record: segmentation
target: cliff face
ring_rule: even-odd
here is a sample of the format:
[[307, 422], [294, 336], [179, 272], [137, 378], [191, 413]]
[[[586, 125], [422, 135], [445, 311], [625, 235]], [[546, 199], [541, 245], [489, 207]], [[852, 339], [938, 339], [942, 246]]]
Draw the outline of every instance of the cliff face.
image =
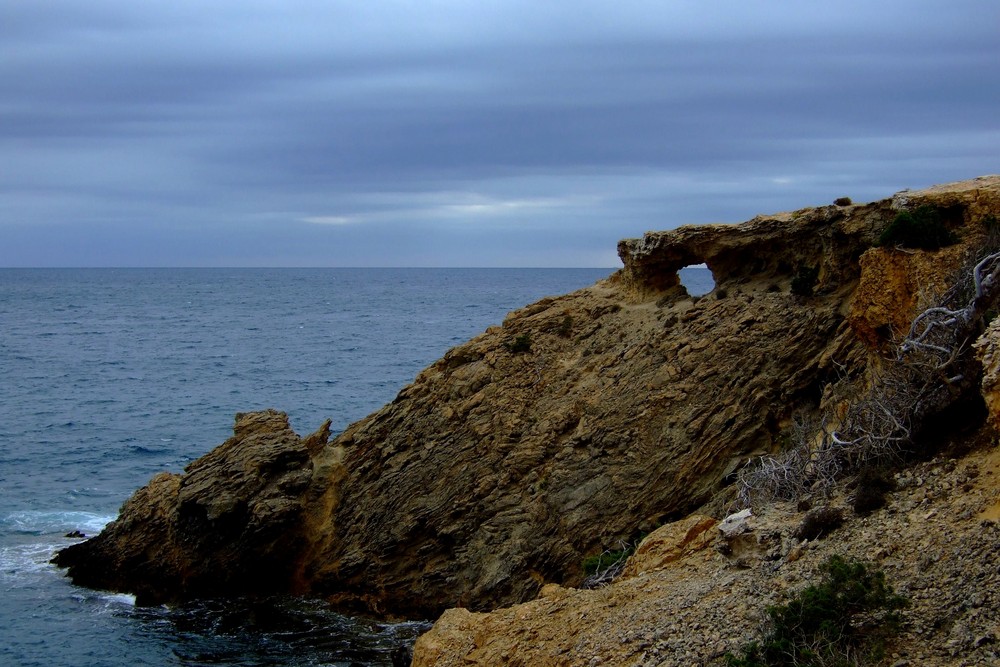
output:
[[[803, 515], [785, 501], [762, 509], [738, 538], [741, 547], [737, 558], [713, 520], [696, 515], [661, 528], [649, 536], [620, 579], [598, 590], [578, 590], [548, 584], [536, 600], [484, 614], [456, 608], [444, 613], [429, 632], [417, 639], [413, 667], [536, 666], [566, 667], [592, 665], [680, 667], [690, 665], [722, 665], [725, 652], [735, 653], [756, 638], [769, 605], [785, 604], [792, 595], [817, 580], [819, 565], [832, 555], [862, 559], [882, 570], [895, 590], [911, 601], [903, 613], [904, 631], [890, 648], [886, 664], [928, 667], [1000, 664], [1000, 577], [994, 556], [1000, 536], [1000, 449], [994, 446], [959, 459], [939, 458], [895, 475], [896, 490], [887, 496], [887, 508], [864, 518], [848, 516], [846, 524], [819, 539], [803, 541], [792, 536]], [[837, 494], [830, 501], [842, 509], [849, 499]]]
[[[816, 411], [829, 381], [864, 366], [869, 344], [892, 329], [899, 306], [873, 288], [865, 301], [855, 296], [866, 281], [863, 255], [899, 208], [948, 201], [950, 225], [967, 240], [977, 236], [986, 212], [1000, 212], [1000, 178], [992, 177], [861, 206], [831, 206], [753, 219], [745, 224], [686, 227], [620, 243], [624, 269], [593, 287], [526, 307], [424, 370], [394, 401], [329, 442], [324, 429], [303, 440], [291, 433], [280, 412], [238, 416], [234, 437], [177, 476], [159, 476], [134, 496], [100, 536], [64, 550], [56, 559], [81, 584], [141, 593], [147, 602], [233, 592], [258, 593], [262, 581], [275, 590], [323, 596], [343, 608], [384, 615], [431, 616], [448, 607], [491, 608], [532, 599], [546, 582], [574, 586], [582, 580], [582, 559], [681, 515], [706, 501], [749, 456], [779, 449], [781, 432], [795, 411]], [[718, 284], [711, 295], [693, 300], [678, 283], [677, 269], [705, 261]], [[790, 294], [793, 279], [816, 268], [814, 297]]]

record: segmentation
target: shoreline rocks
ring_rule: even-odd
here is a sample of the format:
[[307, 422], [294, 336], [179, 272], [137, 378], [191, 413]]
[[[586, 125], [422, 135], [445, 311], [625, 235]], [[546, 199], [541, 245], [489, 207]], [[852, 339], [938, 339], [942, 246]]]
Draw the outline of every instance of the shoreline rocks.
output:
[[[619, 245], [625, 267], [609, 279], [575, 293], [543, 300], [510, 314], [504, 323], [455, 348], [421, 373], [393, 402], [329, 440], [329, 424], [304, 439], [292, 433], [283, 414], [272, 411], [238, 416], [233, 437], [178, 475], [160, 474], [125, 504], [120, 517], [99, 536], [60, 551], [55, 560], [83, 585], [135, 593], [145, 603], [201, 596], [284, 592], [322, 597], [345, 611], [388, 617], [432, 618], [451, 606], [480, 611], [532, 600], [548, 583], [572, 588], [583, 580], [583, 559], [686, 515], [715, 496], [751, 457], [781, 449], [784, 430], [796, 414], [818, 414], [831, 383], [865, 370], [873, 344], [862, 332], [882, 332], [906, 305], [873, 288], [864, 304], [855, 298], [868, 266], [861, 259], [901, 204], [887, 199], [873, 204], [824, 207], [757, 218], [743, 225], [712, 225], [654, 233]], [[983, 216], [1000, 208], [1000, 176], [907, 194], [907, 207], [943, 201], [960, 214], [951, 223], [966, 245], [981, 237]], [[676, 281], [676, 270], [703, 261], [714, 271], [716, 290], [694, 299]], [[813, 297], [790, 293], [792, 282], [803, 268], [816, 269]]]
[[296, 578], [296, 557], [303, 549], [303, 509], [313, 466], [309, 453], [329, 438], [329, 421], [305, 440], [293, 434], [286, 414], [271, 410], [236, 415], [233, 437], [187, 467], [182, 475], [161, 472], [124, 504], [117, 519], [95, 537], [59, 551], [52, 562], [67, 569], [75, 584], [134, 593], [138, 604], [173, 602], [197, 597], [294, 592], [301, 587]]

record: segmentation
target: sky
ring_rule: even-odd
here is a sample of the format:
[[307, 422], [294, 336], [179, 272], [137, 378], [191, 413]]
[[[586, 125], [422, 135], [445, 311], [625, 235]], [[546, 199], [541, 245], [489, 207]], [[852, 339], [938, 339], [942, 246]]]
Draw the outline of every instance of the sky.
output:
[[842, 195], [863, 203], [903, 190], [1000, 172], [1000, 4], [996, 0], [785, 2], [768, 1], [446, 0], [257, 1], [13, 0], [0, 4], [0, 266], [399, 266], [618, 267], [617, 240], [691, 223], [740, 222], [756, 215], [830, 203]]

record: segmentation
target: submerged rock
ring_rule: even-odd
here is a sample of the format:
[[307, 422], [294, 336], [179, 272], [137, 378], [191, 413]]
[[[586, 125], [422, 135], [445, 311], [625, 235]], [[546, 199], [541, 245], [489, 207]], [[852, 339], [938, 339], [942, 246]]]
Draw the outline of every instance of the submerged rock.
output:
[[[450, 351], [401, 391], [394, 401], [327, 443], [329, 425], [303, 440], [292, 432], [284, 415], [271, 411], [238, 416], [233, 438], [189, 466], [183, 475], [159, 475], [125, 504], [120, 517], [99, 536], [60, 552], [56, 559], [79, 584], [137, 593], [146, 602], [230, 593], [291, 592], [325, 597], [342, 609], [383, 616], [430, 617], [451, 606], [482, 610], [529, 600], [548, 582], [570, 587], [583, 581], [582, 559], [630, 540], [707, 502], [751, 456], [778, 450], [794, 413], [818, 411], [828, 384], [865, 366], [872, 331], [881, 336], [910, 305], [873, 288], [862, 309], [854, 298], [867, 266], [861, 260], [899, 208], [945, 201], [957, 214], [947, 219], [966, 245], [982, 235], [983, 216], [1000, 210], [1000, 177], [991, 177], [866, 205], [830, 206], [757, 218], [742, 225], [708, 225], [648, 234], [618, 246], [625, 267], [605, 281], [566, 296], [548, 298], [513, 313], [499, 326]], [[679, 268], [705, 262], [715, 277], [716, 291], [700, 299], [690, 297], [677, 278]], [[794, 280], [804, 274], [812, 277], [808, 292], [792, 294]]]

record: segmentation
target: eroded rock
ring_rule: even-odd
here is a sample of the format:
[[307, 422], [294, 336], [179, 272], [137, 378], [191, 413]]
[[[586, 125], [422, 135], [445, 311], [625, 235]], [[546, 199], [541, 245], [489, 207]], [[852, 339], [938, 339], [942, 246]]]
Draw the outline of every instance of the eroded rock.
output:
[[[1000, 486], [1000, 451], [995, 444], [958, 461], [937, 460], [920, 464], [906, 475], [923, 480], [921, 489], [907, 485], [890, 493], [889, 506], [864, 518], [849, 517], [833, 538], [803, 544], [792, 535], [802, 516], [791, 502], [779, 502], [760, 510], [754, 530], [768, 537], [771, 548], [748, 552], [740, 562], [706, 547], [688, 549], [676, 560], [677, 543], [669, 540], [650, 547], [645, 557], [667, 556], [666, 563], [593, 591], [546, 586], [538, 599], [488, 613], [473, 613], [463, 609], [448, 610], [415, 644], [414, 667], [490, 667], [494, 665], [632, 666], [721, 664], [725, 652], [737, 654], [748, 642], [760, 639], [770, 605], [786, 604], [791, 596], [818, 580], [820, 564], [833, 555], [858, 559], [881, 571], [896, 592], [908, 598], [901, 635], [887, 647], [892, 662], [933, 667], [998, 664], [997, 621], [1000, 608], [1000, 577], [994, 557], [1000, 524], [976, 514], [984, 503], [997, 499]], [[664, 532], [682, 535], [702, 520], [697, 516], [664, 527]], [[968, 485], [968, 490], [956, 494], [955, 489]]]
[[994, 428], [1000, 430], [1000, 319], [993, 319], [986, 331], [976, 344], [976, 350], [983, 366], [983, 375], [981, 383], [981, 390], [989, 415], [989, 419]]
[[329, 422], [303, 442], [290, 428], [286, 414], [269, 410], [236, 415], [233, 437], [187, 467], [182, 475], [163, 473], [156, 476], [123, 505], [118, 518], [94, 538], [60, 551], [54, 562], [66, 568], [76, 583], [100, 588], [134, 592], [142, 604], [235, 593], [261, 594], [294, 591], [301, 587], [295, 578], [298, 558], [307, 542], [303, 534], [303, 507], [313, 468], [306, 442], [324, 441], [329, 433]]
[[[452, 350], [420, 374], [394, 401], [327, 443], [328, 428], [301, 440], [278, 412], [242, 415], [231, 439], [179, 475], [160, 475], [125, 504], [120, 518], [96, 538], [64, 550], [58, 558], [78, 583], [140, 593], [145, 600], [259, 591], [263, 580], [269, 589], [322, 596], [344, 609], [386, 616], [433, 617], [449, 606], [488, 609], [533, 599], [545, 583], [573, 586], [583, 580], [582, 559], [629, 540], [703, 504], [752, 456], [777, 450], [794, 413], [818, 411], [827, 384], [865, 367], [870, 349], [846, 316], [866, 267], [858, 260], [900, 206], [945, 201], [959, 213], [956, 232], [971, 244], [987, 211], [1000, 211], [1000, 178], [994, 177], [867, 205], [832, 206], [758, 218], [743, 225], [688, 227], [621, 243], [624, 268], [609, 279], [569, 295], [546, 299], [509, 315], [503, 324]], [[679, 267], [705, 261], [726, 293], [693, 300], [675, 281]], [[800, 267], [819, 268], [813, 297], [791, 295], [790, 283]]]

